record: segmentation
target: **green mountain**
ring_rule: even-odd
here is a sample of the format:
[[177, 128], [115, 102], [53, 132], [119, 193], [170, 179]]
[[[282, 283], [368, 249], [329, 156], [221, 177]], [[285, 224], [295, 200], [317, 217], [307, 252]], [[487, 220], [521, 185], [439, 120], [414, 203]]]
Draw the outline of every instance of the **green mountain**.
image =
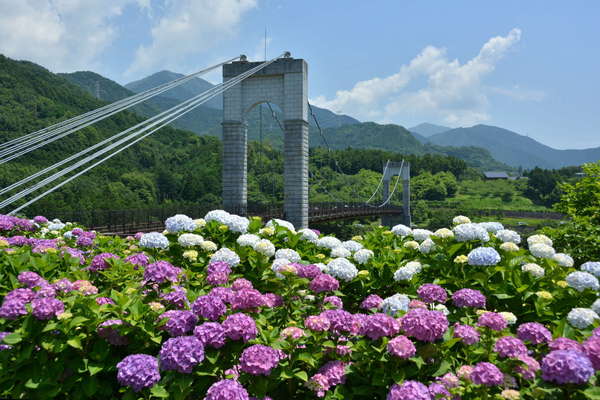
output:
[[428, 138], [432, 143], [443, 146], [475, 146], [487, 149], [495, 159], [515, 167], [533, 168], [537, 166], [544, 168], [557, 168], [568, 166], [580, 165], [587, 162], [593, 162], [600, 159], [600, 147], [580, 150], [558, 150], [545, 145], [529, 137], [499, 127], [484, 125], [476, 125], [469, 128], [459, 128], [436, 134]]
[[418, 135], [422, 137], [427, 138], [432, 136], [452, 129], [448, 127], [437, 125], [429, 123], [422, 123], [409, 129], [409, 131]]

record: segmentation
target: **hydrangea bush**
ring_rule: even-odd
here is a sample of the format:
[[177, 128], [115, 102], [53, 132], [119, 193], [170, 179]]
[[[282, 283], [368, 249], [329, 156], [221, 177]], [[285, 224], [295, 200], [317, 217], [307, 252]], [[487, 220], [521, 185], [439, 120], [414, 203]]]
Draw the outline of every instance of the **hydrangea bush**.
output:
[[199, 220], [180, 214], [166, 220], [165, 230], [122, 238], [99, 235], [76, 225], [38, 216], [32, 220], [0, 215], [0, 396], [10, 398], [156, 398], [224, 400], [229, 399], [494, 399], [598, 398], [600, 370], [600, 303], [598, 299], [600, 262], [593, 259], [578, 267], [569, 255], [555, 251], [552, 241], [541, 234], [525, 238], [495, 222], [476, 224], [463, 215], [453, 219], [454, 227], [433, 232], [399, 225], [389, 230], [383, 227], [345, 241], [307, 229], [297, 231], [288, 221], [249, 219], [215, 209]]

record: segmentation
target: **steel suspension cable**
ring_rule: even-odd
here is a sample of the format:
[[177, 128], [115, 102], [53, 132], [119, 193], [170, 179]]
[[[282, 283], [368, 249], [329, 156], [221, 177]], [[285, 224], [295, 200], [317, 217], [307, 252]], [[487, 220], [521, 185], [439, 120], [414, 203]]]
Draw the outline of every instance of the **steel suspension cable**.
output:
[[380, 187], [384, 179], [390, 160], [388, 159], [384, 167], [384, 168], [381, 179], [380, 180], [375, 190], [371, 196], [371, 197], [364, 203], [368, 205], [368, 203], [372, 200], [379, 190]]
[[[117, 154], [163, 127], [188, 112], [195, 107], [207, 101], [234, 86], [247, 77], [259, 71], [283, 56], [285, 53], [244, 73], [224, 83], [220, 84], [219, 89], [214, 91], [208, 95], [201, 94], [195, 97], [199, 98], [182, 108], [177, 110], [158, 122], [144, 128], [140, 131], [130, 135], [105, 149], [86, 158], [86, 162], [102, 154], [132, 138], [144, 132], [153, 126], [161, 122], [162, 124], [148, 133], [136, 139], [99, 161], [61, 182], [57, 185], [12, 211], [10, 214], [14, 214], [27, 206], [40, 199], [98, 165]], [[11, 203], [51, 181], [56, 179], [81, 165], [81, 160], [79, 165], [70, 167], [58, 173], [53, 175], [51, 180], [46, 179], [44, 184], [38, 183], [33, 190], [27, 189], [27, 193], [20, 195], [17, 199], [13, 200], [9, 203], [0, 205], [1, 208]]]
[[395, 192], [399, 182], [401, 179], [402, 169], [403, 171], [404, 158], [401, 163], [400, 170], [401, 173], [399, 174], [393, 189], [392, 191], [382, 204], [377, 207], [379, 208], [385, 206], [391, 199]]
[[[36, 149], [92, 124], [101, 120], [109, 117], [125, 109], [129, 108], [186, 82], [221, 66], [240, 57], [236, 57], [221, 63], [220, 63], [193, 74], [175, 80], [164, 84], [156, 88], [146, 91], [93, 111], [89, 112], [90, 115], [84, 118], [80, 118], [70, 123], [23, 141], [3, 150], [0, 150], [0, 157], [5, 157], [0, 160], [0, 164], [4, 163]], [[48, 140], [32, 147], [31, 145], [40, 142], [45, 139], [49, 139]], [[26, 149], [19, 152], [16, 151]]]

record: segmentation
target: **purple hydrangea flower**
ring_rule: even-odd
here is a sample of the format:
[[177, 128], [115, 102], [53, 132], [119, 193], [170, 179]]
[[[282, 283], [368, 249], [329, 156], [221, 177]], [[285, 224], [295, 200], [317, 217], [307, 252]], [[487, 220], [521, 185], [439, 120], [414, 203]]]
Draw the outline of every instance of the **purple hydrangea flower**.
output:
[[360, 306], [361, 309], [369, 310], [372, 309], [379, 309], [383, 301], [383, 299], [379, 296], [375, 294], [374, 294], [367, 296], [362, 302]]
[[463, 343], [467, 345], [471, 345], [477, 343], [480, 339], [480, 335], [478, 331], [473, 327], [469, 325], [462, 325], [458, 323], [454, 325], [454, 331], [453, 336], [456, 338], [460, 338]]
[[242, 313], [236, 313], [227, 317], [222, 324], [229, 339], [236, 340], [242, 339], [244, 343], [257, 337], [257, 329], [255, 321], [250, 317]]
[[438, 285], [432, 284], [425, 284], [418, 288], [417, 293], [422, 300], [427, 303], [445, 303], [447, 300], [447, 294], [445, 289]]
[[145, 388], [151, 387], [158, 382], [161, 378], [159, 371], [157, 358], [144, 354], [134, 354], [126, 357], [120, 362], [117, 365], [118, 372], [116, 377], [121, 385], [132, 387], [131, 388], [136, 392], [138, 392]]
[[91, 232], [83, 232], [76, 236], [78, 236], [76, 241], [76, 245], [80, 247], [88, 247], [93, 245], [93, 242], [96, 236], [95, 233]]
[[227, 283], [231, 272], [231, 268], [227, 262], [221, 261], [217, 261], [209, 263], [207, 270], [207, 282], [212, 285], [221, 285]]
[[30, 271], [26, 271], [19, 273], [17, 279], [21, 284], [27, 286], [28, 288], [32, 288], [38, 286], [39, 286], [43, 283], [41, 282], [46, 282], [41, 276], [34, 272]]
[[186, 294], [186, 289], [178, 285], [174, 285], [171, 292], [161, 294], [159, 297], [168, 303], [173, 305], [178, 308], [183, 308], [189, 306], [189, 301]]
[[456, 291], [452, 296], [452, 300], [455, 306], [460, 307], [476, 307], [480, 308], [485, 307], [486, 303], [486, 298], [480, 291], [466, 288]]
[[328, 296], [323, 299], [323, 303], [325, 304], [326, 303], [330, 304], [334, 307], [339, 309], [343, 308], [343, 303], [341, 299], [337, 296]]
[[208, 346], [215, 348], [219, 348], [225, 345], [226, 333], [224, 328], [221, 324], [214, 322], [207, 322], [194, 328], [194, 335], [202, 342], [205, 347]]
[[320, 268], [316, 265], [312, 264], [308, 265], [305, 265], [297, 263], [293, 263], [293, 264], [296, 268], [297, 273], [298, 277], [312, 279], [316, 277], [321, 274], [321, 272]]
[[58, 291], [64, 293], [68, 293], [74, 290], [73, 285], [68, 279], [64, 278], [54, 283], [53, 282], [53, 287]]
[[442, 338], [442, 337], [448, 328], [448, 321], [446, 317], [442, 312], [436, 311], [432, 311], [421, 309], [412, 309], [400, 319], [401, 323], [401, 328], [405, 331], [408, 336], [414, 337], [418, 340], [429, 342], [433, 342]]
[[79, 264], [81, 265], [85, 264], [85, 256], [83, 251], [69, 247], [63, 247], [61, 253], [62, 256], [66, 258], [68, 256], [79, 259]]
[[444, 385], [439, 383], [434, 382], [430, 384], [428, 388], [429, 392], [433, 399], [439, 400], [444, 399], [450, 400], [454, 398], [453, 397], [452, 395]]
[[9, 245], [14, 246], [24, 246], [30, 244], [30, 243], [29, 239], [25, 237], [20, 235], [16, 235], [16, 236], [9, 237], [7, 241], [8, 241]]
[[574, 340], [564, 337], [560, 337], [553, 340], [548, 343], [549, 350], [574, 350], [579, 352], [583, 352], [583, 348], [580, 343]]
[[543, 325], [539, 323], [535, 322], [528, 322], [520, 325], [517, 330], [517, 335], [520, 339], [524, 341], [528, 341], [535, 345], [542, 343], [549, 343], [552, 339], [552, 335], [550, 331]]
[[365, 318], [365, 323], [362, 328], [363, 334], [373, 340], [376, 340], [382, 337], [389, 337], [398, 334], [400, 327], [396, 319], [384, 313], [379, 313], [370, 315]]
[[174, 283], [178, 282], [179, 276], [183, 271], [179, 268], [174, 266], [166, 261], [157, 261], [157, 262], [150, 264], [145, 268], [144, 273], [144, 284], [151, 283], [156, 283], [160, 284], [168, 281]]
[[317, 332], [323, 332], [329, 330], [331, 324], [328, 318], [322, 315], [314, 315], [306, 318], [304, 322], [305, 327], [310, 330]]
[[267, 376], [270, 375], [272, 369], [276, 367], [280, 360], [280, 355], [278, 351], [268, 346], [258, 344], [246, 348], [242, 353], [240, 357], [240, 367], [242, 371], [254, 375], [263, 375]]
[[249, 400], [249, 396], [247, 392], [243, 386], [238, 382], [234, 380], [230, 379], [223, 379], [211, 385], [208, 389], [204, 400]]
[[316, 293], [319, 293], [329, 291], [334, 291], [339, 289], [339, 281], [330, 275], [326, 274], [320, 274], [311, 281], [308, 288]]
[[569, 350], [558, 350], [549, 352], [542, 360], [541, 368], [542, 372], [542, 379], [560, 384], [583, 384], [587, 382], [594, 373], [594, 370], [591, 362], [586, 355], [577, 351]]
[[87, 270], [94, 272], [102, 270], [109, 269], [111, 265], [105, 260], [110, 259], [116, 259], [120, 258], [116, 255], [111, 253], [102, 253], [95, 256]]
[[470, 378], [475, 384], [479, 384], [487, 386], [492, 386], [501, 385], [504, 381], [504, 377], [501, 371], [494, 364], [487, 362], [481, 362], [477, 363], [470, 374]]
[[48, 222], [48, 219], [46, 217], [42, 216], [35, 216], [33, 219], [34, 222], [38, 224], [44, 224]]
[[519, 339], [512, 336], [505, 336], [498, 339], [497, 340], [494, 346], [494, 351], [498, 353], [501, 358], [508, 357], [512, 358], [522, 354], [527, 354], [528, 350], [524, 343]]
[[198, 319], [191, 311], [183, 310], [171, 310], [159, 315], [159, 321], [167, 318], [167, 322], [161, 328], [167, 331], [172, 336], [182, 336], [192, 331]]
[[333, 333], [340, 334], [344, 332], [350, 333], [354, 319], [352, 314], [344, 310], [336, 309], [331, 310], [327, 310], [319, 314], [324, 317], [330, 321], [330, 329]]
[[105, 297], [99, 297], [95, 299], [96, 303], [99, 305], [115, 304], [115, 303], [111, 298]]
[[42, 320], [47, 320], [64, 312], [64, 303], [57, 299], [49, 297], [40, 297], [42, 298], [37, 298], [32, 301], [32, 313], [37, 319]]
[[389, 400], [431, 400], [432, 398], [429, 392], [428, 387], [421, 383], [416, 381], [409, 380], [402, 383], [401, 385], [395, 384], [392, 385], [386, 399]]
[[278, 307], [283, 305], [283, 298], [279, 295], [272, 293], [267, 293], [262, 295], [263, 299], [264, 306], [271, 308]]
[[166, 370], [175, 370], [181, 373], [191, 373], [195, 365], [201, 363], [204, 359], [204, 348], [202, 342], [194, 336], [178, 336], [180, 337], [171, 338], [164, 342], [159, 353], [160, 365], [161, 369]]
[[540, 369], [540, 365], [538, 361], [528, 355], [524, 354], [519, 354], [516, 358], [524, 364], [515, 367], [515, 372], [521, 375], [524, 379], [531, 380], [535, 379], [536, 372]]
[[219, 297], [210, 295], [205, 295], [197, 298], [192, 305], [192, 311], [197, 315], [210, 320], [214, 321], [226, 313], [227, 309], [225, 304]]
[[125, 258], [125, 262], [132, 264], [136, 267], [136, 269], [139, 267], [146, 267], [149, 263], [149, 258], [146, 254], [142, 253], [134, 253], [136, 254], [132, 254]]
[[98, 335], [107, 340], [111, 344], [116, 346], [120, 346], [127, 345], [128, 341], [126, 337], [121, 335], [116, 327], [123, 325], [123, 321], [119, 319], [114, 319], [112, 320], [108, 320], [100, 324], [98, 328]]
[[215, 287], [209, 292], [208, 296], [214, 296], [219, 298], [225, 303], [231, 303], [231, 301], [234, 295], [234, 291], [230, 288], [224, 287]]
[[243, 288], [235, 291], [233, 296], [231, 300], [231, 305], [233, 310], [255, 310], [259, 307], [264, 305], [264, 301], [263, 296], [258, 290], [250, 288]]
[[586, 340], [583, 344], [583, 348], [584, 352], [590, 360], [594, 369], [596, 370], [600, 370], [600, 337], [596, 336], [592, 336]]
[[237, 278], [232, 284], [232, 288], [235, 292], [236, 291], [244, 289], [253, 289], [253, 287], [252, 283], [248, 280], [244, 278]]
[[394, 338], [388, 342], [387, 347], [387, 351], [391, 354], [397, 357], [404, 359], [408, 359], [416, 354], [416, 348], [411, 340], [405, 336], [401, 335]]
[[16, 319], [21, 316], [27, 314], [27, 310], [25, 306], [29, 301], [22, 299], [16, 298], [10, 299], [5, 298], [0, 309], [0, 318], [12, 320]]
[[507, 327], [507, 321], [499, 313], [491, 312], [484, 312], [478, 319], [478, 326], [484, 326], [496, 331], [501, 331]]

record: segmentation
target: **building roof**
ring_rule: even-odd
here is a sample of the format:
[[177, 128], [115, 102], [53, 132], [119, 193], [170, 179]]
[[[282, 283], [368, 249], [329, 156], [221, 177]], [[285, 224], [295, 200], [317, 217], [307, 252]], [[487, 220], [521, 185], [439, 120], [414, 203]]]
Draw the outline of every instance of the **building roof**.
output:
[[502, 171], [486, 171], [485, 170], [484, 175], [486, 178], [502, 178], [507, 179], [510, 177], [509, 176], [506, 172]]

